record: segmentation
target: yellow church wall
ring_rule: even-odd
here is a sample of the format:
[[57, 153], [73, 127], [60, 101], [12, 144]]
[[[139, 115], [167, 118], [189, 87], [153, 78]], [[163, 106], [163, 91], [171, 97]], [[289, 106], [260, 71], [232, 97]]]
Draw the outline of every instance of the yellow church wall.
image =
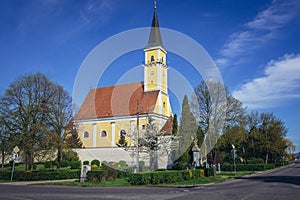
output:
[[[107, 121], [91, 123], [78, 123], [77, 126], [80, 138], [83, 143], [83, 147], [89, 148], [92, 147], [117, 147], [116, 143], [117, 144], [120, 138], [120, 134], [121, 130], [125, 130], [126, 132], [126, 136], [125, 138], [129, 146], [131, 141], [129, 135], [133, 133], [131, 133], [131, 129], [130, 125], [131, 121], [134, 121], [134, 128], [135, 128], [137, 124], [136, 119], [132, 119], [125, 120]], [[143, 129], [144, 126], [144, 130], [148, 121], [148, 119], [144, 117], [139, 120], [140, 126], [139, 128], [141, 137], [145, 132]], [[102, 131], [106, 131], [107, 135], [106, 137], [102, 137], [101, 135]], [[88, 132], [90, 137], [84, 138], [84, 132]], [[96, 136], [92, 135], [94, 134], [94, 123], [96, 126]], [[112, 133], [112, 123], [114, 123], [115, 131]], [[112, 134], [115, 134], [114, 135], [114, 139], [112, 143], [112, 139]], [[95, 139], [97, 141], [92, 141]]]
[[146, 56], [146, 64], [152, 63], [151, 62], [151, 57], [154, 56], [154, 61], [163, 61], [164, 64], [166, 64], [166, 53], [160, 49], [155, 49], [151, 50], [147, 50], [146, 53], [145, 58]]
[[[83, 142], [83, 147], [92, 147], [92, 137], [93, 129], [92, 124], [78, 124], [77, 131], [78, 129], [78, 133], [82, 142]], [[84, 138], [84, 132], [86, 132], [86, 130], [89, 134], [89, 136], [90, 137]]]
[[157, 76], [158, 72], [157, 67], [153, 66], [147, 68], [148, 72], [147, 71], [148, 81], [148, 89], [151, 90], [157, 90]]
[[[97, 131], [96, 144], [97, 148], [98, 146], [105, 147], [111, 147], [112, 130], [111, 129], [111, 122], [99, 122], [101, 123], [97, 123]], [[101, 137], [102, 131], [106, 131], [107, 135], [106, 137]]]
[[161, 85], [162, 83], [162, 88], [161, 88], [164, 93], [167, 93], [167, 68], [166, 67], [162, 67], [162, 80]]

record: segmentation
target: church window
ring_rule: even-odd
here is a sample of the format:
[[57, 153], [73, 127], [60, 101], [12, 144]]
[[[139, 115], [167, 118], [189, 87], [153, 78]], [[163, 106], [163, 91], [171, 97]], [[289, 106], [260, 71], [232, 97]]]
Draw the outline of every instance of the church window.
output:
[[101, 133], [101, 137], [107, 137], [107, 133], [104, 129]]
[[142, 125], [142, 130], [146, 130], [146, 125]]
[[154, 56], [152, 54], [151, 58], [151, 62], [154, 62]]
[[85, 131], [84, 134], [84, 138], [88, 138], [89, 136], [89, 132]]
[[166, 103], [164, 101], [163, 103], [163, 108], [167, 107], [166, 106]]

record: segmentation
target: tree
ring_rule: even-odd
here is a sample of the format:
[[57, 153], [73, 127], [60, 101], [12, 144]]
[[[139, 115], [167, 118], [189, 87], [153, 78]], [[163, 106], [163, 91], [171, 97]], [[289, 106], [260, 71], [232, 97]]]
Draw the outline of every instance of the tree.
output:
[[282, 158], [285, 154], [286, 144], [285, 137], [287, 130], [283, 122], [279, 119], [272, 113], [261, 113], [253, 112], [247, 115], [247, 125], [248, 129], [247, 142], [246, 149], [248, 160], [252, 160], [263, 159], [265, 163], [272, 163], [276, 164], [276, 162], [282, 160]]
[[228, 91], [226, 87], [221, 83], [208, 80], [202, 82], [194, 89], [195, 93], [193, 99], [196, 99], [192, 105], [192, 109], [194, 113], [199, 121], [199, 125], [206, 135], [206, 139], [201, 147], [201, 151], [210, 152], [211, 157], [215, 157], [213, 160], [214, 172], [216, 172], [216, 158], [215, 146], [219, 138], [225, 131], [224, 127], [233, 127], [234, 125], [241, 124], [244, 120], [244, 115], [245, 111], [243, 107], [241, 102], [231, 96]]
[[145, 152], [149, 153], [150, 159], [150, 168], [151, 170], [155, 170], [158, 169], [158, 163], [157, 159], [158, 159], [157, 155], [158, 151], [161, 147], [160, 140], [161, 134], [158, 129], [158, 128], [155, 124], [155, 122], [151, 116], [148, 117], [148, 122], [146, 126], [146, 132], [142, 138], [141, 139], [140, 145], [143, 147]]
[[217, 146], [218, 151], [220, 151], [223, 159], [226, 163], [232, 161], [232, 144], [234, 145], [237, 151], [237, 155], [240, 157], [241, 161], [244, 161], [246, 156], [245, 155], [246, 152], [245, 147], [246, 142], [247, 132], [244, 127], [239, 126], [235, 126], [231, 128], [230, 128], [222, 135], [218, 141]]
[[196, 135], [198, 127], [196, 120], [196, 119], [190, 109], [189, 100], [188, 102], [188, 98], [185, 94], [182, 105], [182, 112], [180, 122], [180, 127], [178, 132], [179, 140], [179, 144], [178, 155], [180, 156], [175, 162], [174, 168], [181, 169], [186, 169], [192, 161], [191, 158], [192, 138]]
[[172, 131], [172, 135], [176, 136], [178, 132], [178, 123], [177, 114], [174, 114], [173, 120]]
[[126, 148], [128, 145], [127, 140], [126, 142], [125, 136], [126, 132], [125, 131], [121, 131], [120, 133], [120, 137], [118, 143], [116, 144], [119, 148], [120, 147]]
[[[72, 102], [71, 98], [66, 90], [64, 90], [62, 86], [56, 84], [52, 84], [51, 91], [52, 89], [52, 94], [53, 94], [49, 102], [49, 113], [50, 117], [48, 118], [48, 122], [50, 126], [50, 130], [52, 131], [53, 135], [54, 143], [57, 149], [57, 169], [60, 169], [60, 165], [62, 149], [63, 149], [64, 140], [66, 137], [67, 132], [66, 132], [68, 124], [71, 122], [72, 118]], [[72, 136], [76, 136], [74, 133]]]
[[0, 149], [1, 157], [2, 173], [4, 170], [4, 166], [6, 159], [7, 156], [11, 154], [13, 147], [12, 138], [13, 138], [9, 131], [4, 122], [4, 120], [2, 116], [0, 116]]
[[265, 155], [265, 161], [266, 165], [269, 161], [276, 163], [276, 160], [281, 158], [283, 156], [285, 148], [286, 143], [285, 145], [284, 137], [286, 136], [287, 130], [284, 124], [281, 120], [276, 118], [276, 116], [272, 113], [262, 113], [261, 115], [261, 119], [262, 123], [260, 126], [261, 140], [261, 144], [262, 144], [264, 148], [262, 150]]
[[66, 148], [81, 148], [83, 144], [80, 139], [77, 129], [73, 122], [70, 122], [66, 127], [66, 132], [64, 140]]
[[35, 74], [31, 74], [19, 77], [17, 80], [11, 83], [5, 93], [3, 99], [2, 97], [0, 114], [4, 117], [5, 123], [11, 132], [17, 136], [19, 145], [24, 152], [26, 161], [26, 170], [30, 170], [36, 153], [40, 150], [46, 148], [49, 143], [46, 139], [49, 125], [47, 123], [47, 119], [49, 119], [49, 104], [53, 95], [52, 84], [45, 76], [40, 73]]

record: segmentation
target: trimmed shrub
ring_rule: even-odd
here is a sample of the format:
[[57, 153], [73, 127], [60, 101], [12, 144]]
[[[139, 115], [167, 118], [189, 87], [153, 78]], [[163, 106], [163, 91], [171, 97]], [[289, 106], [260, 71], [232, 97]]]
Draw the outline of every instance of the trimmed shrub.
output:
[[93, 164], [91, 167], [92, 170], [95, 170], [99, 168], [97, 165]]
[[60, 166], [63, 168], [68, 167], [69, 166], [69, 162], [66, 160], [61, 160], [60, 162]]
[[79, 161], [71, 161], [70, 163], [71, 169], [80, 169], [81, 167], [81, 162]]
[[93, 183], [97, 182], [95, 183], [99, 182], [102, 183], [106, 181], [108, 177], [108, 172], [105, 170], [94, 170], [92, 171], [88, 171], [87, 174], [87, 180], [90, 182], [95, 182]]
[[52, 166], [52, 161], [46, 161], [44, 164], [44, 166], [46, 169], [50, 169]]
[[96, 159], [92, 161], [91, 160], [91, 165], [98, 165], [96, 166], [100, 167], [100, 161]]
[[128, 163], [127, 165], [126, 161], [121, 160], [120, 162], [119, 160], [119, 165], [123, 168], [128, 166]]
[[[80, 170], [70, 170], [66, 171], [63, 170], [59, 171], [36, 171], [30, 172], [32, 171], [24, 172], [17, 171], [14, 173], [13, 180], [20, 181], [33, 181], [48, 180], [52, 180], [71, 179], [79, 179], [80, 175]], [[3, 172], [5, 173], [0, 173], [0, 178], [3, 180], [10, 180], [10, 172]]]
[[128, 174], [128, 182], [133, 185], [140, 185], [155, 184], [170, 183], [174, 183], [192, 179], [195, 179], [200, 177], [200, 170], [187, 170], [179, 171], [173, 170], [171, 171], [164, 171], [148, 172], [142, 173]]
[[89, 161], [83, 161], [83, 165], [89, 165]]

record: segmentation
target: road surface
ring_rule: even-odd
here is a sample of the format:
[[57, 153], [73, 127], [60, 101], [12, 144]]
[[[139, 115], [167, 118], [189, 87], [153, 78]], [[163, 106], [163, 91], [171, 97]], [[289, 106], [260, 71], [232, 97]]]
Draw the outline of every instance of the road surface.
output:
[[233, 200], [257, 200], [264, 199], [262, 200], [290, 199], [292, 200], [300, 198], [300, 163], [296, 163], [287, 167], [277, 169], [263, 173], [232, 180], [221, 183], [202, 186], [189, 188], [163, 187], [112, 187], [92, 188], [52, 186], [32, 186], [34, 185], [26, 186], [22, 185], [0, 184], [0, 200], [36, 200], [40, 199], [45, 200], [85, 200], [89, 199], [122, 200], [133, 200], [137, 199], [148, 200], [165, 200], [170, 199], [199, 200], [203, 199], [208, 200], [218, 199]]

